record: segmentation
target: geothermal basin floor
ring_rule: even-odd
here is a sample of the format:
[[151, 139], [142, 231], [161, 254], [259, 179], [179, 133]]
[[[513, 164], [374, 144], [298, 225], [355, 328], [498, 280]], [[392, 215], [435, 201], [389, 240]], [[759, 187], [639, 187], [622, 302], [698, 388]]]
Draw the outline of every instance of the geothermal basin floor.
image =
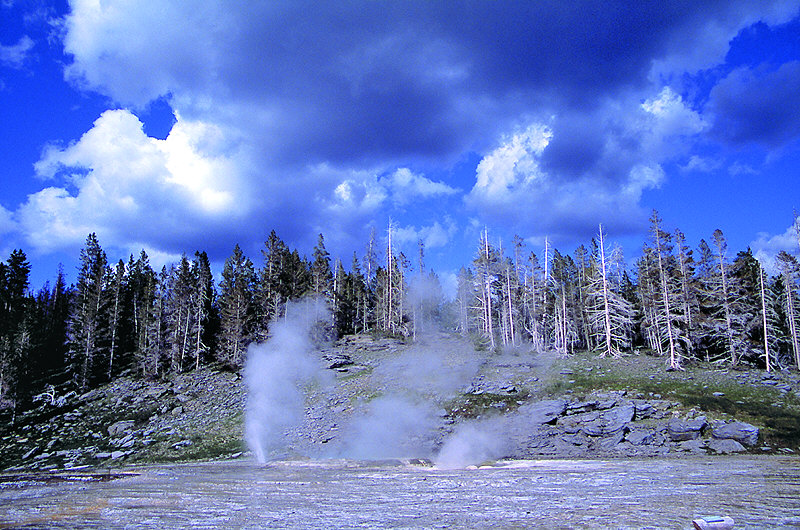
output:
[[800, 527], [800, 457], [739, 456], [667, 459], [509, 461], [475, 469], [443, 469], [398, 461], [310, 460], [280, 461], [261, 466], [249, 460], [124, 468], [111, 480], [92, 480], [90, 474], [59, 472], [59, 480], [4, 476], [0, 482], [0, 528], [268, 528], [510, 528], [692, 528], [692, 519], [704, 515], [733, 516], [737, 528]]

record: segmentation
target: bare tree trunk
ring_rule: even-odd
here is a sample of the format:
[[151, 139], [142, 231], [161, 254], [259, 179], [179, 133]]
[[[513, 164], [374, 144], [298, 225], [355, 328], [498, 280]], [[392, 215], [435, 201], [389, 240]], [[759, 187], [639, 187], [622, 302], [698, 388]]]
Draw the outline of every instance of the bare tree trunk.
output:
[[670, 356], [670, 369], [681, 369], [680, 361], [675, 346], [675, 340], [672, 325], [672, 320], [668, 289], [666, 273], [665, 269], [663, 265], [662, 256], [661, 243], [659, 233], [659, 226], [655, 222], [656, 249], [658, 261], [659, 273], [662, 285], [662, 296], [665, 314], [665, 321], [668, 337]]
[[731, 318], [730, 304], [724, 258], [725, 258], [725, 245], [721, 231], [717, 230], [714, 234], [715, 243], [717, 247], [722, 287], [722, 301], [725, 319], [727, 343], [732, 365], [736, 365], [738, 361], [734, 345]]
[[784, 279], [786, 294], [786, 310], [790, 336], [797, 369], [800, 370], [800, 344], [798, 340], [798, 335], [796, 315], [796, 309], [794, 306], [794, 301], [791, 275], [787, 273], [784, 274]]
[[604, 237], [602, 229], [602, 223], [599, 226], [599, 242], [600, 248], [601, 270], [602, 287], [604, 310], [604, 317], [605, 339], [606, 349], [605, 354], [614, 357], [619, 356], [612, 346], [611, 321], [609, 303], [609, 298], [607, 282], [606, 263], [604, 249]]
[[763, 269], [759, 261], [759, 274], [762, 309], [762, 317], [764, 337], [764, 342], [766, 366], [766, 371], [769, 372], [771, 371], [769, 348], [769, 342], [767, 321], [766, 300], [764, 284], [764, 278]]

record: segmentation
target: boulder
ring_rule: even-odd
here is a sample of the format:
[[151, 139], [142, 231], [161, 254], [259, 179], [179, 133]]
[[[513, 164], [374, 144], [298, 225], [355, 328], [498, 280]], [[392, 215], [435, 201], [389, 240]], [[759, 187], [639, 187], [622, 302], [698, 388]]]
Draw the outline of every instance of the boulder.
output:
[[109, 436], [117, 436], [125, 433], [131, 430], [134, 425], [134, 421], [130, 420], [122, 420], [114, 423], [107, 428]]
[[723, 454], [728, 454], [746, 451], [746, 448], [741, 444], [735, 440], [731, 439], [723, 439], [711, 438], [707, 444], [708, 448], [716, 453]]
[[679, 442], [677, 445], [681, 450], [694, 453], [704, 453], [707, 446], [706, 441], [700, 438], [691, 439]]
[[618, 445], [623, 442], [625, 434], [624, 431], [621, 430], [609, 436], [598, 439], [598, 444], [601, 449], [606, 451], [616, 449]]
[[732, 439], [744, 445], [752, 446], [758, 443], [759, 429], [753, 425], [743, 422], [734, 421], [729, 423], [715, 425], [712, 429], [712, 436], [717, 439]]
[[629, 423], [633, 420], [635, 409], [633, 403], [629, 402], [602, 412], [597, 418], [582, 425], [581, 430], [586, 434], [590, 436], [605, 436], [616, 435], [623, 432]]
[[656, 438], [656, 434], [655, 431], [648, 429], [646, 430], [642, 429], [630, 430], [626, 435], [625, 439], [633, 445], [650, 445], [654, 443]]
[[547, 400], [535, 402], [519, 408], [519, 413], [524, 416], [527, 421], [534, 424], [545, 424], [553, 422], [565, 412], [567, 405], [566, 401], [557, 399], [555, 400]]
[[684, 420], [674, 419], [669, 422], [667, 427], [668, 433], [672, 441], [685, 441], [699, 438], [702, 430], [707, 424], [706, 418], [703, 416], [690, 420]]

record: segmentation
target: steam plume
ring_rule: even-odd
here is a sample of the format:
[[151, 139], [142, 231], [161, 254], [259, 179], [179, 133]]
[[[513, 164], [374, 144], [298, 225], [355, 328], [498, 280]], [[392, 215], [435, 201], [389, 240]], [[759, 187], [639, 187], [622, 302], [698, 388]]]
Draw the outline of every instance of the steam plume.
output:
[[248, 445], [259, 463], [264, 463], [283, 446], [286, 431], [302, 421], [304, 413], [304, 397], [301, 388], [310, 382], [320, 372], [318, 362], [310, 355], [313, 348], [310, 333], [316, 324], [330, 317], [322, 301], [318, 300], [308, 300], [287, 306], [286, 317], [271, 323], [271, 336], [266, 342], [249, 347], [244, 373], [248, 391], [245, 422], [245, 435]]

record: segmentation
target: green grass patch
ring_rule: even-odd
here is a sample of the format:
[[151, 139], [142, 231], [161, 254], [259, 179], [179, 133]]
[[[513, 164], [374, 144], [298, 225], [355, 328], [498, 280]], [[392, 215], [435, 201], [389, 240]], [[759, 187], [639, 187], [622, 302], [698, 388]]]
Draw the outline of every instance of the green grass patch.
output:
[[531, 396], [525, 389], [514, 393], [501, 393], [461, 394], [445, 403], [444, 408], [450, 418], [473, 419], [479, 417], [484, 417], [504, 413], [515, 410]]
[[217, 459], [246, 450], [243, 433], [243, 413], [240, 412], [221, 419], [210, 428], [200, 433], [196, 433], [185, 439], [190, 441], [191, 445], [181, 445], [176, 448], [175, 444], [185, 440], [178, 436], [172, 436], [158, 440], [150, 446], [137, 450], [128, 462], [143, 463], [152, 463], [175, 462]]

